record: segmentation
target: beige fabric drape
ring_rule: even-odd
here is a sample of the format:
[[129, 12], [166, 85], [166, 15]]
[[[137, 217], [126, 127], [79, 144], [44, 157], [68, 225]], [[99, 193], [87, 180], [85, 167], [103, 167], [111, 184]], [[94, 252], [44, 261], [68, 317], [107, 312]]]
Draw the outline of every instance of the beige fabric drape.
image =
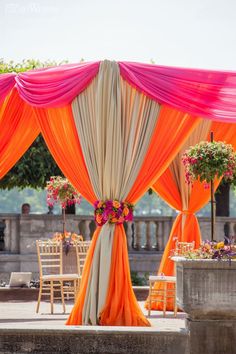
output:
[[[182, 158], [184, 151], [190, 147], [195, 145], [201, 141], [207, 140], [207, 138], [212, 122], [209, 120], [202, 120], [193, 132], [189, 137], [175, 158], [169, 166], [170, 171], [172, 172], [173, 178], [178, 189], [181, 197], [182, 205], [182, 211], [187, 211], [189, 208], [189, 203], [192, 186], [185, 183], [185, 174], [184, 167], [182, 162]], [[182, 220], [182, 228], [184, 225], [186, 216], [184, 213]]]
[[[124, 81], [120, 77], [118, 64], [114, 62], [105, 61], [101, 63], [99, 73], [90, 86], [72, 102], [72, 108], [77, 130], [91, 182], [97, 199], [101, 200], [112, 199], [125, 200], [138, 174], [147, 151], [154, 128], [158, 118], [159, 105], [138, 92]], [[98, 324], [99, 315], [105, 304], [110, 271], [111, 253], [115, 225], [106, 224], [102, 228], [96, 247], [93, 259], [83, 311], [83, 324]]]

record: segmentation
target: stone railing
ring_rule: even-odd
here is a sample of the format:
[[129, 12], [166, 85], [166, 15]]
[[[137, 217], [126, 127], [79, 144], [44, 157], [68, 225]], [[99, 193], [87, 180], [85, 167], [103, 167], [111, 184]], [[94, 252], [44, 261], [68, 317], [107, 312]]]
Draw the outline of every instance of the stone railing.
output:
[[[52, 237], [53, 233], [62, 230], [62, 219], [60, 215], [36, 215], [0, 214], [0, 252], [16, 254], [26, 254], [35, 253], [35, 239], [44, 239]], [[163, 251], [167, 242], [174, 219], [174, 217], [135, 217], [133, 223], [124, 224], [125, 227], [129, 252], [135, 253], [136, 252], [142, 253]], [[66, 227], [67, 231], [71, 231], [82, 234], [85, 240], [90, 240], [96, 227], [92, 216], [67, 215], [66, 220]], [[224, 235], [236, 235], [236, 218], [218, 217], [216, 220], [216, 240], [223, 239]], [[199, 221], [203, 239], [210, 239], [210, 218], [200, 217]]]
[[[34, 277], [38, 278], [38, 264], [36, 252], [36, 239], [50, 239], [54, 232], [60, 232], [62, 229], [62, 217], [58, 215], [36, 215], [0, 214], [0, 280], [9, 280], [10, 272], [17, 271], [32, 271]], [[150, 273], [155, 274], [159, 266], [163, 251], [167, 242], [174, 219], [174, 217], [148, 217], [135, 217], [133, 224], [129, 223], [124, 225], [126, 231], [130, 265], [131, 270], [142, 276]], [[88, 216], [66, 215], [66, 230], [82, 234], [85, 240], [90, 240], [96, 227], [92, 216]], [[233, 235], [236, 233], [236, 218], [227, 218], [221, 217], [216, 219], [216, 240], [223, 239], [224, 234]], [[199, 218], [200, 227], [203, 235], [203, 239], [210, 239], [210, 218]]]

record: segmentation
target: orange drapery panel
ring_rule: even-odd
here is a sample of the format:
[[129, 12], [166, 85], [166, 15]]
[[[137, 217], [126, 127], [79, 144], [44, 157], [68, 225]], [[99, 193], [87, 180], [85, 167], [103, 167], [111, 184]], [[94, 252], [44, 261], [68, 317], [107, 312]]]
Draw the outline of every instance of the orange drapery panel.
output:
[[65, 176], [66, 176], [80, 193], [92, 204], [96, 199], [95, 195], [92, 188], [83, 156], [74, 122], [70, 104], [66, 106], [61, 108], [50, 108], [46, 109], [40, 108], [35, 108], [41, 132], [48, 147], [52, 155]]
[[[197, 181], [193, 185], [189, 198], [189, 205], [188, 210], [181, 212], [183, 207], [182, 206], [181, 194], [176, 184], [171, 171], [169, 167], [152, 187], [171, 207], [180, 211], [180, 213], [173, 224], [169, 239], [164, 251], [159, 269], [158, 274], [164, 273], [166, 275], [174, 275], [174, 263], [170, 258], [171, 250], [175, 248], [176, 237], [180, 242], [190, 242], [195, 241], [196, 248], [199, 247], [201, 240], [201, 234], [197, 218], [194, 213], [203, 207], [210, 200], [210, 190], [204, 189], [203, 184]], [[224, 141], [233, 145], [234, 149], [236, 149], [236, 124], [223, 123], [217, 122], [212, 122], [210, 130], [214, 132], [214, 139], [217, 141]], [[163, 303], [157, 301], [156, 303], [152, 303], [152, 309], [161, 310], [163, 309]], [[169, 300], [167, 303], [167, 310], [173, 310], [173, 301]], [[156, 283], [154, 288], [159, 289], [162, 287], [162, 283]], [[219, 181], [215, 182], [215, 189], [218, 187]], [[150, 305], [146, 301], [146, 309]], [[207, 139], [210, 140], [210, 132]]]
[[0, 180], [8, 172], [21, 157], [36, 138], [40, 132], [34, 112], [32, 107], [27, 104], [20, 98], [16, 89], [14, 88], [0, 107]]
[[197, 118], [193, 118], [188, 114], [179, 111], [170, 107], [163, 105], [160, 110], [159, 117], [153, 136], [142, 167], [133, 187], [126, 199], [135, 204], [140, 199], [147, 190], [166, 169], [190, 134], [199, 123], [201, 121]]
[[[155, 179], [165, 170], [180, 148], [199, 121], [198, 119], [189, 119], [190, 116], [166, 106], [162, 106], [159, 115], [158, 121], [149, 146], [146, 156], [139, 174], [127, 198], [131, 203], [136, 203], [142, 196]], [[116, 230], [112, 254], [112, 260], [108, 294], [105, 307], [101, 314], [101, 325], [141, 325], [139, 319], [138, 313], [140, 311], [136, 304], [135, 297], [131, 286], [126, 237], [125, 236], [123, 227], [121, 225], [119, 234]], [[171, 116], [171, 124], [169, 125], [166, 123], [169, 116]]]

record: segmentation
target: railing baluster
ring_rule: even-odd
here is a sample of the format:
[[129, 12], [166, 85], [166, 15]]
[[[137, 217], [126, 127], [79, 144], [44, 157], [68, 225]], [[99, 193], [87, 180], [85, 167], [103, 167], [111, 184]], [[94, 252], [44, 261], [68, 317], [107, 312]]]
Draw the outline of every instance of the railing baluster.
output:
[[159, 235], [159, 222], [157, 221], [155, 221], [155, 236], [156, 242], [154, 246], [153, 247], [154, 249], [158, 251], [160, 250], [159, 239], [160, 238]]
[[132, 249], [132, 223], [130, 222], [128, 222], [127, 225], [126, 235], [127, 239], [127, 246], [129, 251], [133, 250]]
[[148, 250], [148, 251], [152, 249], [151, 240], [151, 233], [150, 231], [151, 221], [147, 221], [145, 222], [146, 228], [146, 243], [144, 247], [144, 249]]
[[90, 226], [89, 228], [91, 221], [92, 220], [85, 220], [85, 224], [84, 237], [85, 241], [92, 239], [90, 237]]
[[136, 221], [135, 224], [135, 242], [134, 249], [138, 251], [142, 250], [141, 249], [141, 226], [142, 222], [138, 221]]

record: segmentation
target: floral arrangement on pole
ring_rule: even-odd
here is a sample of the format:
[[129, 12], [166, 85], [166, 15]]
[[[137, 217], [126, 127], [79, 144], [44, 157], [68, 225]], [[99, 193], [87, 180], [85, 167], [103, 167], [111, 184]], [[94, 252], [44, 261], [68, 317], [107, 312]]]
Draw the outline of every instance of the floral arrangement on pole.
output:
[[81, 196], [75, 189], [68, 179], [58, 176], [52, 176], [49, 181], [48, 181], [46, 186], [47, 194], [47, 204], [51, 207], [58, 203], [60, 204], [62, 208], [63, 218], [63, 233], [64, 235], [66, 231], [65, 228], [65, 209], [67, 205], [69, 206], [75, 204], [80, 204], [81, 200]]
[[101, 201], [97, 200], [94, 204], [95, 212], [94, 211], [95, 217], [95, 221], [99, 227], [100, 226], [101, 226], [108, 222], [108, 223], [113, 224], [121, 224], [125, 221], [132, 221], [133, 219], [133, 211], [134, 207], [131, 203], [115, 200], [109, 200]]
[[185, 169], [185, 178], [187, 183], [190, 184], [195, 180], [199, 179], [200, 181], [204, 183], [204, 188], [209, 188], [211, 182], [216, 178], [220, 178], [223, 176], [224, 180], [229, 182], [233, 180], [236, 169], [236, 155], [233, 148], [231, 144], [227, 144], [223, 142], [219, 141], [214, 141], [210, 142], [206, 141], [202, 141], [184, 152], [182, 159]]

